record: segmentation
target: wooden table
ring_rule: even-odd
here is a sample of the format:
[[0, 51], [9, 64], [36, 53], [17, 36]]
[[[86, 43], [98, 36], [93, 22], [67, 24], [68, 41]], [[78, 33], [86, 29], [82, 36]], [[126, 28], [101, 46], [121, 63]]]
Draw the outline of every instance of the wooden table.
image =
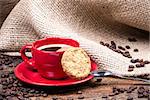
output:
[[[106, 77], [107, 78], [103, 78], [102, 81], [98, 82], [95, 82], [95, 79], [93, 79], [87, 82], [80, 84], [72, 86], [64, 87], [46, 87], [36, 86], [32, 86], [28, 84], [26, 85], [25, 83], [25, 86], [30, 88], [31, 87], [37, 89], [46, 89], [44, 90], [48, 91], [48, 97], [37, 97], [32, 97], [32, 100], [39, 100], [39, 99], [40, 98], [40, 100], [74, 100], [78, 100], [78, 98], [83, 98], [85, 100], [128, 100], [126, 99], [130, 96], [133, 97], [133, 100], [150, 100], [150, 99], [146, 98], [138, 98], [137, 91], [139, 87], [144, 87], [149, 89], [150, 91], [150, 84], [141, 81], [137, 81], [129, 80]], [[138, 88], [131, 93], [127, 93], [126, 91], [117, 95], [113, 96], [109, 96], [112, 92], [113, 89], [112, 88], [114, 87], [127, 89], [132, 86], [136, 86]], [[14, 69], [21, 61], [22, 63], [20, 56], [18, 60], [8, 56], [5, 57], [10, 58], [13, 60], [13, 64], [15, 64]], [[101, 98], [105, 96], [109, 97], [107, 98]], [[19, 100], [17, 99], [12, 99], [15, 100]], [[9, 68], [10, 67], [6, 66], [7, 67]], [[2, 60], [1, 58], [0, 60]], [[10, 69], [12, 69], [11, 67]], [[2, 72], [1, 70], [0, 72]]]
[[[83, 84], [77, 85], [78, 86], [66, 87], [57, 89], [53, 88], [49, 88], [50, 90], [48, 91], [52, 91], [52, 93], [50, 92], [48, 97], [45, 98], [41, 97], [42, 100], [56, 100], [53, 98], [58, 98], [58, 100], [72, 100], [68, 98], [73, 98], [73, 100], [77, 100], [81, 97], [81, 99], [83, 95], [84, 99], [82, 100], [127, 100], [128, 97], [131, 96], [133, 97], [133, 100], [149, 100], [146, 98], [138, 98], [137, 95], [137, 90], [136, 90], [131, 93], [126, 93], [126, 92], [119, 94], [115, 96], [108, 96], [108, 95], [112, 93], [112, 89], [113, 87], [122, 88], [128, 88], [133, 85], [139, 87], [143, 86], [150, 89], [150, 86], [146, 83], [138, 81], [128, 80], [112, 78], [102, 78], [104, 79], [100, 82], [95, 83], [93, 80], [90, 81]], [[107, 96], [109, 97], [107, 98], [102, 98], [103, 96]], [[34, 100], [36, 100], [36, 97], [31, 98]]]

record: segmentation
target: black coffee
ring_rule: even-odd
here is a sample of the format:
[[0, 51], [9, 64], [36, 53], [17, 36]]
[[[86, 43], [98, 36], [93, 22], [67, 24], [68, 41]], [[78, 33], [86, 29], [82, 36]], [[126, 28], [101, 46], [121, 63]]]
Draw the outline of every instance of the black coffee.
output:
[[71, 46], [63, 44], [52, 44], [50, 45], [45, 45], [38, 48], [38, 50], [49, 51], [55, 51], [63, 49], [61, 50], [63, 50]]
[[47, 51], [56, 51], [62, 48], [60, 47], [48, 47], [50, 48], [45, 48], [40, 50]]

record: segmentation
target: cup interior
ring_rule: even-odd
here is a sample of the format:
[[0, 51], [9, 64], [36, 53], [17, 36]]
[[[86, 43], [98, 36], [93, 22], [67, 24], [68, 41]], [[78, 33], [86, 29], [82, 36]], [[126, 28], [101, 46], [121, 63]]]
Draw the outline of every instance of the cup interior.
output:
[[[79, 43], [76, 41], [71, 39], [63, 38], [45, 38], [47, 39], [42, 39], [37, 41], [33, 44], [33, 48], [36, 49], [41, 47], [42, 46], [46, 45], [50, 45], [54, 46], [54, 44], [57, 44], [57, 46], [62, 45], [66, 45], [75, 47], [79, 47]], [[39, 49], [38, 49], [38, 50], [42, 51]]]

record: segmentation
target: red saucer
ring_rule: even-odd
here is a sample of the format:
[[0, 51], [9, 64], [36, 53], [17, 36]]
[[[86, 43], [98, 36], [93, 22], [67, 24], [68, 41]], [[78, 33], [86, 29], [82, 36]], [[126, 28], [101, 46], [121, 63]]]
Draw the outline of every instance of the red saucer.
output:
[[[49, 86], [66, 86], [73, 85], [85, 82], [93, 78], [93, 75], [89, 75], [88, 77], [82, 80], [78, 80], [70, 78], [69, 77], [65, 79], [61, 80], [52, 80], [46, 79], [40, 76], [38, 72], [31, 70], [28, 65], [24, 62], [20, 63], [15, 69], [14, 72], [17, 78], [26, 83], [32, 84], [34, 85]], [[91, 67], [92, 67], [92, 71], [96, 69], [97, 67], [97, 66], [93, 61]]]

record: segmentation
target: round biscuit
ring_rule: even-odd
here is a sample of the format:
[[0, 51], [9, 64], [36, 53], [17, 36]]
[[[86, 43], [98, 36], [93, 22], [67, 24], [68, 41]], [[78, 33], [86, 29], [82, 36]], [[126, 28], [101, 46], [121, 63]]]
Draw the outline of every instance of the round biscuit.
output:
[[82, 79], [86, 77], [90, 74], [91, 67], [91, 63], [90, 59], [87, 54], [82, 48], [76, 47], [71, 47], [67, 49], [64, 53], [61, 60], [62, 67], [65, 73], [69, 76], [73, 78], [80, 79]]

